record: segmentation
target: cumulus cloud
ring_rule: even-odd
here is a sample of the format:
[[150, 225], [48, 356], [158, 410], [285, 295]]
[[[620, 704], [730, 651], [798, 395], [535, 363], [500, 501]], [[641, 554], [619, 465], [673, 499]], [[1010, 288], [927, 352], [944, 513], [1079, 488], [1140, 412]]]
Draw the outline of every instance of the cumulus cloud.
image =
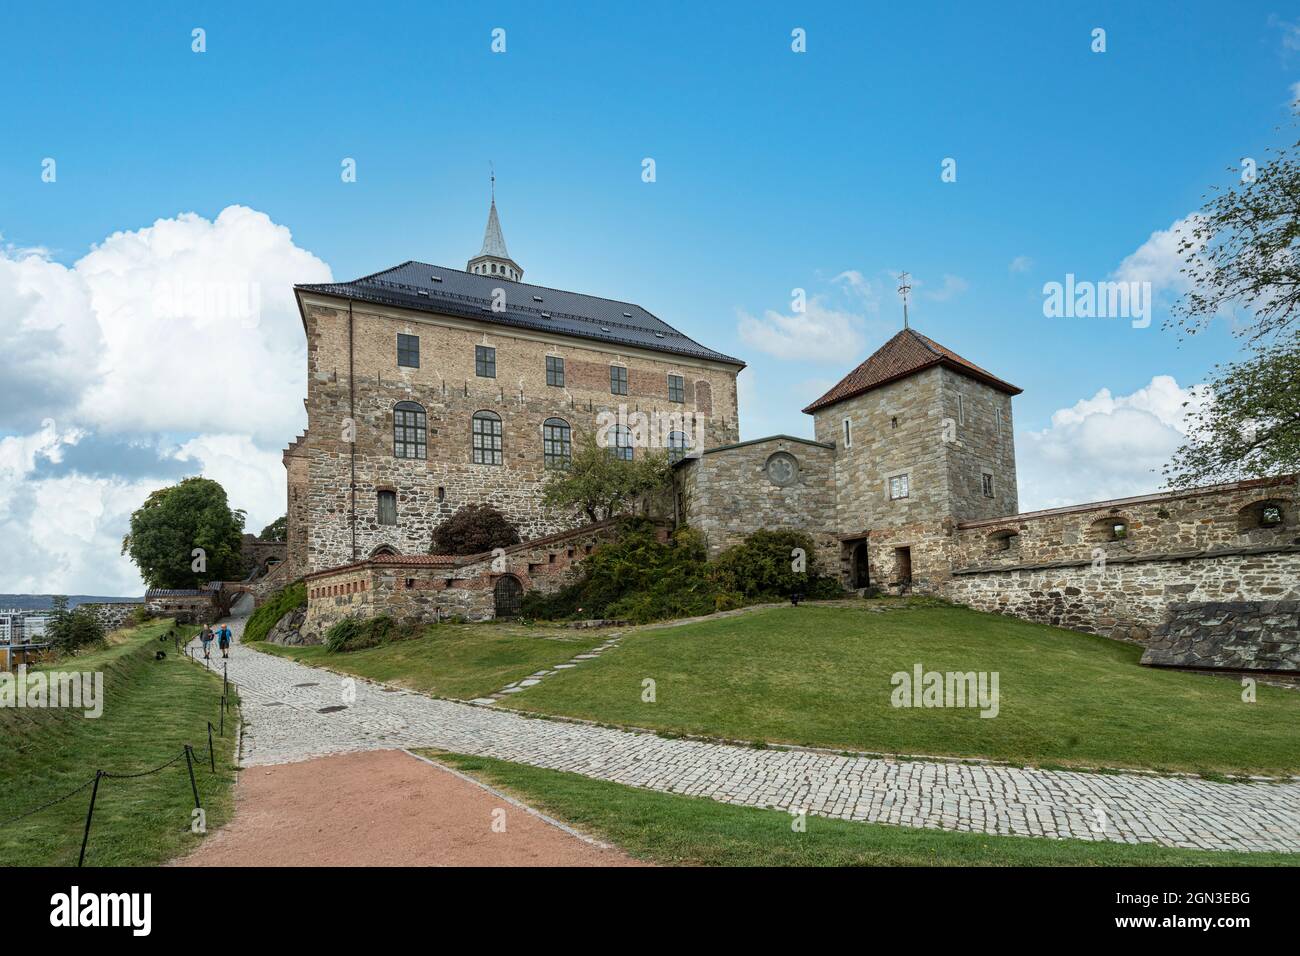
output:
[[1136, 250], [1125, 258], [1112, 274], [1112, 278], [1122, 281], [1137, 282], [1150, 282], [1154, 293], [1169, 292], [1180, 295], [1190, 287], [1187, 277], [1180, 272], [1185, 263], [1184, 255], [1179, 252], [1180, 243], [1190, 235], [1190, 230], [1201, 220], [1197, 213], [1175, 221], [1168, 229], [1157, 230]]
[[201, 474], [222, 482], [234, 507], [247, 509], [249, 529], [255, 532], [284, 511], [284, 481], [279, 449], [303, 427], [305, 345], [292, 289], [293, 283], [330, 281], [331, 271], [320, 259], [294, 244], [290, 231], [254, 209], [230, 205], [211, 221], [191, 212], [109, 236], [70, 268], [52, 261], [45, 250], [0, 248], [0, 346], [7, 359], [0, 385], [0, 475], [0, 533], [11, 546], [0, 550], [0, 591], [138, 594], [142, 587], [136, 568], [118, 552], [131, 513], [151, 492], [186, 475]]
[[1017, 438], [1020, 509], [1029, 510], [1150, 493], [1162, 487], [1161, 469], [1186, 435], [1189, 414], [1210, 399], [1206, 386], [1181, 387], [1172, 376], [1154, 376], [1149, 384], [1127, 395], [1114, 396], [1108, 388], [1052, 414], [1050, 428], [1020, 433]]
[[738, 329], [741, 339], [752, 348], [780, 358], [843, 363], [845, 355], [855, 355], [865, 344], [863, 316], [855, 313], [831, 307], [822, 296], [813, 296], [807, 300], [805, 311], [784, 313], [768, 309], [760, 319], [738, 309]]

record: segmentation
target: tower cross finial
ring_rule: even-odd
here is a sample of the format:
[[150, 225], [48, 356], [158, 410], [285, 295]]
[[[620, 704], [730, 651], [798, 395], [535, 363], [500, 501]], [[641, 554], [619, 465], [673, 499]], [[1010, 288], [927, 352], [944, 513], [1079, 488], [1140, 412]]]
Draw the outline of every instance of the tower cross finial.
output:
[[903, 303], [903, 311], [904, 329], [908, 329], [908, 301], [911, 288], [909, 272], [903, 272], [898, 276], [899, 282], [898, 291]]

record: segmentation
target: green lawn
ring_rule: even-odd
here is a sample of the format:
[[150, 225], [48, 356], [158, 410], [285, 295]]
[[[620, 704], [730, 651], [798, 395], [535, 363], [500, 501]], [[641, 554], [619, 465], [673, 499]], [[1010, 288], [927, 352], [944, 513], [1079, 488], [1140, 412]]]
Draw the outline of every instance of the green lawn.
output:
[[[510, 707], [675, 732], [893, 753], [987, 757], [1040, 766], [1075, 765], [1223, 773], [1292, 773], [1300, 771], [1300, 693], [1260, 685], [1256, 703], [1243, 703], [1239, 680], [1141, 668], [1139, 648], [1101, 638], [945, 605], [909, 607], [864, 601], [861, 607], [819, 606], [784, 607], [675, 627], [634, 631], [614, 650], [512, 697]], [[1000, 712], [994, 719], [981, 718], [975, 709], [908, 709], [891, 707], [891, 675], [919, 663], [928, 671], [998, 671], [1000, 676]], [[654, 679], [656, 702], [643, 702], [643, 680]], [[892, 608], [874, 614], [871, 605]]]
[[424, 751], [429, 757], [458, 768], [587, 833], [621, 848], [638, 859], [669, 865], [747, 866], [1155, 866], [1298, 865], [1300, 858], [1292, 854], [1192, 851], [1157, 846], [960, 833], [807, 817], [805, 833], [792, 830], [793, 816], [781, 811], [732, 806], [707, 799], [644, 790], [567, 773], [499, 761], [489, 758]]
[[[103, 672], [104, 708], [100, 718], [88, 719], [81, 710], [0, 708], [0, 865], [76, 865], [91, 792], [91, 788], [16, 822], [6, 822], [12, 816], [53, 799], [93, 779], [96, 769], [122, 774], [149, 770], [182, 753], [184, 743], [191, 743], [203, 759], [194, 770], [209, 833], [228, 820], [232, 810], [237, 716], [234, 706], [226, 716], [226, 737], [214, 736], [217, 773], [211, 773], [207, 759], [207, 721], [220, 725], [221, 676], [175, 654], [172, 643], [157, 640], [172, 624], [167, 621], [113, 635], [109, 647], [70, 657], [43, 670]], [[104, 779], [100, 783], [85, 865], [130, 866], [159, 864], [192, 848], [200, 839], [190, 831], [193, 796], [185, 759], [159, 772], [132, 779]], [[159, 648], [168, 654], [163, 661], [154, 660]]]
[[463, 700], [485, 696], [540, 670], [564, 662], [604, 641], [609, 631], [597, 629], [581, 630], [551, 626], [529, 626], [509, 623], [447, 624], [432, 625], [425, 636], [350, 652], [328, 654], [323, 646], [284, 647], [263, 642], [247, 645], [259, 650], [339, 672], [402, 686], [424, 693]]

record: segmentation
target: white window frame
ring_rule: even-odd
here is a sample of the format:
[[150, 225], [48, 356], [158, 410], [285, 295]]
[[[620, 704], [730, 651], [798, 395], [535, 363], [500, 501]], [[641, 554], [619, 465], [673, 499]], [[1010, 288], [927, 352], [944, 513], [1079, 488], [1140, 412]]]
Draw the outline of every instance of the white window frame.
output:
[[[910, 498], [910, 473], [899, 473], [899, 474], [888, 476], [886, 480], [886, 489], [889, 499], [893, 501], [906, 500]], [[901, 481], [903, 494], [899, 495], [895, 495], [894, 490], [896, 481]]]

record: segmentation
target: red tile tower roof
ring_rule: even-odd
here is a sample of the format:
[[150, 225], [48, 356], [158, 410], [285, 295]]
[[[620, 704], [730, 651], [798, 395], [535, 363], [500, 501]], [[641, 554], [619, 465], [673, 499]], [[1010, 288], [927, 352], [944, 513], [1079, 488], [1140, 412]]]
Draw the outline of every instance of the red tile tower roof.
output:
[[924, 335], [909, 328], [899, 332], [828, 391], [802, 410], [810, 414], [820, 409], [935, 366], [943, 366], [1011, 395], [1021, 394], [1021, 389], [1002, 380]]

